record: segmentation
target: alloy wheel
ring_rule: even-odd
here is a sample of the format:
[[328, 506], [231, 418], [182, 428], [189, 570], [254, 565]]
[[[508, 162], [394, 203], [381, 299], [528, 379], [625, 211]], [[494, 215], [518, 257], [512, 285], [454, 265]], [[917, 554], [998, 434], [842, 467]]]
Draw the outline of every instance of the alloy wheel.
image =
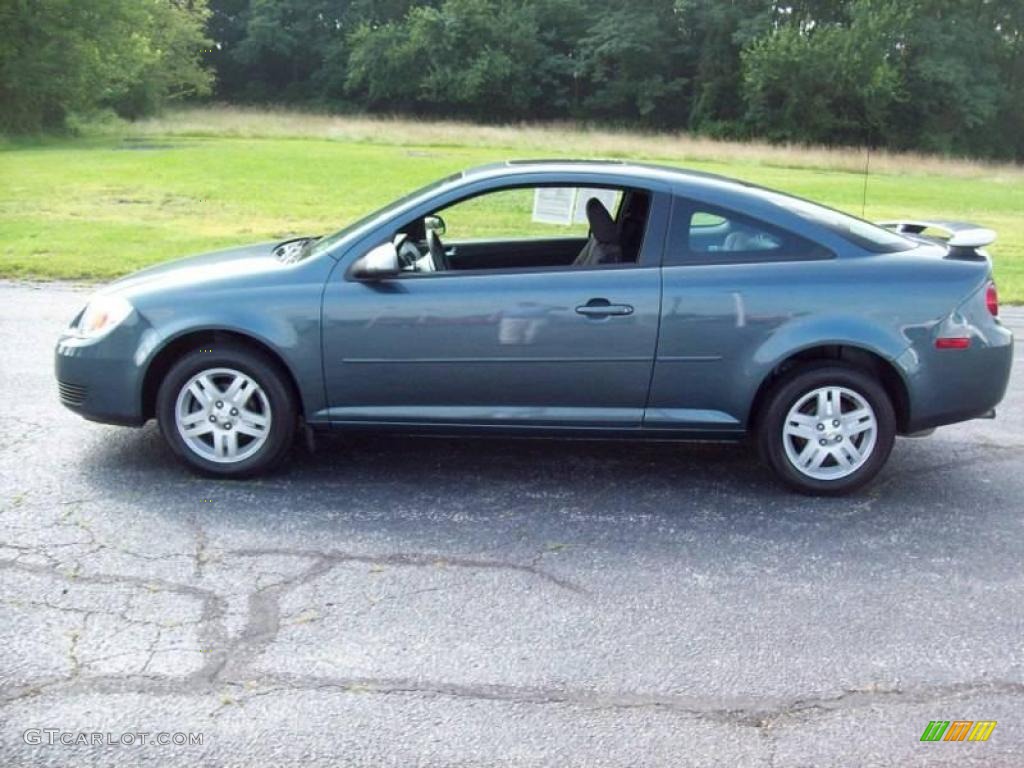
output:
[[175, 405], [175, 426], [185, 445], [202, 458], [219, 463], [234, 463], [243, 461], [258, 452], [268, 439], [272, 416], [269, 399], [260, 384], [250, 376], [232, 368], [212, 368], [198, 373], [191, 377], [180, 390]]
[[790, 409], [783, 424], [782, 437], [787, 458], [800, 473], [815, 480], [836, 480], [854, 473], [868, 461], [875, 447], [878, 431], [877, 417], [869, 402], [861, 395], [852, 389], [836, 386], [825, 386], [813, 390], [800, 397]]

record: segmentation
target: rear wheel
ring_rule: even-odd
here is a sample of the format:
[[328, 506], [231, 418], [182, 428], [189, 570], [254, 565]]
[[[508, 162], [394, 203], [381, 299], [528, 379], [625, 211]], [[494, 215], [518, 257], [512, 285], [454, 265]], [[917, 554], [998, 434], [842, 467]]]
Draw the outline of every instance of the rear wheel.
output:
[[893, 406], [882, 385], [869, 374], [851, 366], [830, 362], [809, 365], [796, 370], [784, 377], [769, 394], [759, 426], [758, 441], [762, 455], [782, 480], [799, 491], [812, 494], [831, 495], [847, 493], [869, 482], [885, 464], [894, 442], [896, 422]]
[[297, 418], [295, 402], [284, 376], [273, 362], [260, 353], [236, 346], [227, 346], [187, 353], [171, 368], [157, 394], [157, 416], [161, 431], [174, 453], [193, 469], [214, 476], [245, 477], [269, 471], [284, 459], [293, 441]]

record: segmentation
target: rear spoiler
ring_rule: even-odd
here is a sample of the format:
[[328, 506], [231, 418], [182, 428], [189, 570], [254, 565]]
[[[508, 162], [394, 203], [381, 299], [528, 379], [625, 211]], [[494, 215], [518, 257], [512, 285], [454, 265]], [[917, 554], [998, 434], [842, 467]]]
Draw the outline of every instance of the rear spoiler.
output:
[[920, 235], [927, 230], [938, 230], [949, 234], [944, 243], [949, 249], [949, 255], [956, 257], [978, 257], [977, 249], [988, 246], [996, 240], [996, 231], [970, 223], [940, 220], [931, 221], [917, 220], [892, 221], [878, 222], [879, 226], [889, 229], [901, 234]]

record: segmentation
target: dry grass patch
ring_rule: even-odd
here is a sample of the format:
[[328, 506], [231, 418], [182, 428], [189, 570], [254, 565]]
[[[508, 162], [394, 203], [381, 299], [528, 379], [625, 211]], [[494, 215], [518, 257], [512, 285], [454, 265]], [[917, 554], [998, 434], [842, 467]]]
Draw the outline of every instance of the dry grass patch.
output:
[[[725, 141], [683, 133], [649, 133], [592, 128], [573, 123], [527, 123], [487, 126], [454, 121], [417, 120], [408, 118], [335, 115], [276, 109], [217, 106], [174, 110], [165, 115], [113, 129], [131, 137], [195, 136], [249, 138], [314, 138], [345, 142], [405, 146], [501, 148], [559, 156], [581, 156], [664, 160], [674, 162], [712, 162], [862, 172], [868, 157], [864, 149]], [[869, 157], [871, 173], [940, 175], [967, 178], [985, 177], [1000, 181], [1024, 181], [1024, 166], [916, 153], [898, 153], [874, 150]]]

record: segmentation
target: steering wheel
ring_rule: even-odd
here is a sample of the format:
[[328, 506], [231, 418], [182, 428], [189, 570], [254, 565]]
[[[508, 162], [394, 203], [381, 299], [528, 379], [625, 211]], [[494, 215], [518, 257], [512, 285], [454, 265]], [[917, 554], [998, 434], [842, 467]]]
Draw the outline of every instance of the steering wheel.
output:
[[431, 258], [434, 264], [435, 269], [439, 271], [448, 271], [449, 265], [443, 244], [438, 234], [433, 229], [428, 229], [426, 233], [427, 244]]

